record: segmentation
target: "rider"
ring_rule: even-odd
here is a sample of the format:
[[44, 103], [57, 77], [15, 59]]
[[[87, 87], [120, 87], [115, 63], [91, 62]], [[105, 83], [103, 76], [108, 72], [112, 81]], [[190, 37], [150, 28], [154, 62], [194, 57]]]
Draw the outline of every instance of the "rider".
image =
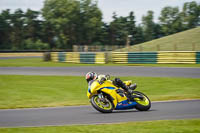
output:
[[[128, 99], [133, 99], [132, 95], [133, 89], [137, 88], [136, 87], [136, 85], [133, 85], [131, 90], [123, 81], [118, 78], [116, 78], [113, 80], [113, 84], [118, 87], [120, 87], [125, 90], [126, 93], [127, 91], [127, 95]], [[94, 72], [88, 72], [86, 75], [86, 79], [89, 86], [96, 80], [98, 79], [100, 82], [103, 78], [103, 80], [107, 80], [107, 76], [105, 75], [99, 75], [99, 76]]]

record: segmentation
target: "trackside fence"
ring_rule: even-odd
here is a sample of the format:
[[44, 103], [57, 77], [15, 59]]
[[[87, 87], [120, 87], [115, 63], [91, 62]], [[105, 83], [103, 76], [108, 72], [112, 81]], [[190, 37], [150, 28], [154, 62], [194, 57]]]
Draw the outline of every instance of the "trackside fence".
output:
[[60, 62], [77, 63], [94, 64], [105, 64], [106, 62], [106, 57], [105, 59], [106, 54], [103, 52], [51, 52], [51, 60], [55, 62]]
[[200, 52], [196, 52], [196, 64], [200, 64]]
[[[168, 63], [166, 64], [174, 63], [179, 64], [183, 63], [188, 64], [200, 64], [200, 51], [160, 51], [158, 52], [50, 52], [50, 55], [52, 61], [57, 62], [78, 63], [97, 64], [104, 64], [109, 62], [125, 64], [159, 64]], [[0, 52], [0, 60], [1, 58], [14, 57], [40, 57], [45, 56], [44, 52], [19, 52], [15, 53], [9, 52]], [[49, 53], [49, 52], [45, 52], [48, 53]]]
[[170, 64], [200, 64], [200, 52], [198, 51], [160, 51], [158, 52], [108, 52], [110, 53], [104, 52], [51, 52], [51, 60], [55, 62], [59, 62], [78, 63], [97, 64], [104, 64], [110, 62], [118, 64], [165, 64], [163, 63]]
[[121, 63], [136, 64], [156, 64], [157, 60], [157, 53], [155, 52], [113, 52], [112, 55], [112, 61], [115, 63]]
[[200, 64], [200, 52], [190, 51], [163, 51], [159, 52], [113, 52], [112, 55], [112, 61], [115, 63], [120, 63], [137, 64], [160, 64], [164, 63], [169, 64], [175, 64], [173, 63], [180, 64]]
[[43, 52], [0, 52], [0, 57], [42, 57], [43, 56]]

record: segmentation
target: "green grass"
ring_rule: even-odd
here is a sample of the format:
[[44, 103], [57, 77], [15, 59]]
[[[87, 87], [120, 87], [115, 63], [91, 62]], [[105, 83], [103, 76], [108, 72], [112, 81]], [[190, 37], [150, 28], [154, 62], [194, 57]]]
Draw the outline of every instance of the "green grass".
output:
[[[171, 35], [161, 38], [157, 39], [147, 42], [136, 45], [129, 48], [125, 48], [117, 50], [118, 51], [141, 51], [141, 47], [142, 47], [142, 51], [195, 51], [200, 51], [200, 27], [181, 32]], [[160, 50], [158, 47], [159, 44]], [[194, 46], [195, 44], [195, 48]]]
[[[84, 77], [69, 76], [32, 76], [10, 75], [0, 75], [0, 109], [15, 108], [19, 108], [42, 107], [64, 106], [71, 105], [84, 105], [89, 104], [88, 99], [86, 95], [87, 89], [87, 84]], [[138, 89], [136, 90], [143, 92], [149, 96], [151, 100], [155, 101], [162, 100], [168, 100], [189, 99], [200, 99], [200, 89], [199, 82], [200, 84], [200, 79], [194, 78], [174, 78], [142, 77], [122, 77], [121, 80], [132, 80], [138, 84]]]
[[133, 132], [138, 133], [199, 133], [200, 131], [200, 119], [191, 119], [189, 120], [164, 120], [154, 121], [136, 122], [132, 122], [117, 124], [111, 124], [91, 125], [63, 126], [42, 127], [38, 127], [10, 128], [0, 128], [0, 132], [5, 133], [129, 133]]
[[[52, 62], [48, 61], [50, 62], [45, 62], [40, 58], [23, 58], [21, 59], [1, 59], [0, 62], [0, 67], [63, 67], [78, 66], [90, 66], [90, 64], [80, 64], [66, 63]], [[97, 64], [94, 64], [94, 66], [97, 66]]]
[[64, 67], [81, 66], [143, 66], [164, 67], [200, 67], [200, 64], [111, 64], [113, 63], [105, 64], [77, 64], [69, 63], [51, 62], [45, 62], [40, 58], [26, 58], [24, 59], [0, 59], [0, 67]]

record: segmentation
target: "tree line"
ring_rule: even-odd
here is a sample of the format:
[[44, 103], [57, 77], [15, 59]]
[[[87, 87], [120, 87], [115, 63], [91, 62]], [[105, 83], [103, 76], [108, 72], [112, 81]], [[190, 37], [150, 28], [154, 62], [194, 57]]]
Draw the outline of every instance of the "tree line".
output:
[[194, 1], [184, 3], [182, 8], [167, 6], [162, 9], [157, 23], [154, 19], [154, 11], [149, 11], [142, 17], [142, 21], [140, 24], [136, 24], [134, 12], [132, 11], [126, 16], [119, 16], [114, 12], [112, 17], [113, 19], [109, 24], [102, 21], [102, 13], [98, 6], [98, 2], [91, 0], [45, 0], [43, 8], [39, 11], [34, 11], [29, 9], [24, 12], [20, 8], [12, 12], [8, 9], [4, 10], [0, 13], [0, 49], [4, 50], [71, 50], [73, 45], [125, 45], [128, 37], [131, 45], [135, 45], [143, 42], [148, 41], [165, 36], [196, 27], [200, 25], [200, 4]]

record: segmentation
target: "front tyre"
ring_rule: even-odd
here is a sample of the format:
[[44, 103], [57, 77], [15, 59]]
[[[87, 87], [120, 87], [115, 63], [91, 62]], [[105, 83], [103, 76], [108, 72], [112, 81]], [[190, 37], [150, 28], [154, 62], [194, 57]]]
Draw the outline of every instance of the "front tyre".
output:
[[113, 106], [113, 102], [112, 104], [111, 100], [106, 97], [104, 97], [103, 101], [102, 99], [97, 96], [99, 95], [95, 95], [93, 96], [92, 97], [90, 101], [93, 107], [100, 112], [105, 113], [111, 113], [112, 112], [114, 107]]
[[135, 107], [137, 110], [142, 111], [146, 111], [150, 109], [151, 107], [151, 102], [149, 98], [144, 94], [138, 91], [134, 91], [133, 95], [139, 95], [143, 97], [142, 99], [140, 98], [134, 98], [135, 102], [137, 102], [137, 105]]

